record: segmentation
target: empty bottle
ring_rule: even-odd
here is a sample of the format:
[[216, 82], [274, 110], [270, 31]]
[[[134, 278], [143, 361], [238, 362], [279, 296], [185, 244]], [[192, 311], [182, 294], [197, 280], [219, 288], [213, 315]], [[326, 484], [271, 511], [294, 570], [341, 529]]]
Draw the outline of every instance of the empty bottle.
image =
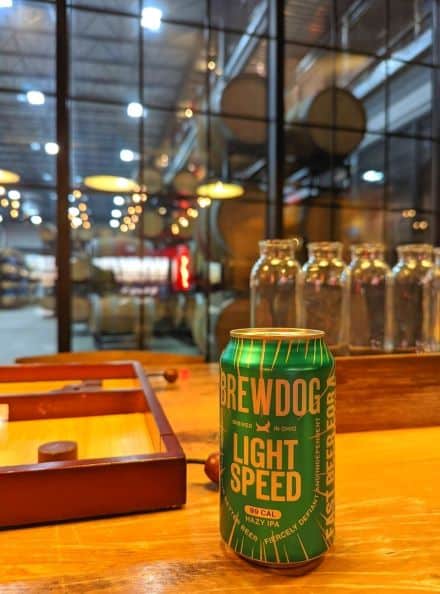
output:
[[354, 354], [372, 354], [392, 351], [392, 286], [393, 280], [391, 271], [384, 259], [384, 245], [380, 243], [362, 243], [351, 247], [351, 261], [348, 268], [349, 286], [349, 353]]
[[428, 275], [428, 289], [430, 293], [429, 301], [430, 299], [430, 341], [429, 350], [434, 351], [440, 351], [440, 247], [438, 247], [433, 250], [434, 256], [434, 265], [431, 269]]
[[345, 272], [346, 266], [342, 259], [342, 244], [338, 242], [316, 242], [308, 244], [308, 260], [303, 267], [303, 273], [299, 278], [299, 286], [300, 320], [303, 327], [325, 331], [327, 343], [334, 354], [345, 354], [347, 349], [347, 336], [348, 276]]
[[303, 241], [298, 238], [291, 239], [279, 239], [263, 240], [259, 242], [260, 256], [252, 269], [250, 277], [251, 307], [251, 318], [250, 323], [252, 327], [296, 327], [298, 323], [296, 291], [297, 293], [297, 279], [301, 269], [300, 265], [295, 258], [295, 250], [301, 247]]
[[410, 352], [427, 350], [429, 348], [430, 324], [431, 313], [430, 308], [431, 303], [429, 274], [433, 264], [432, 259], [433, 249], [431, 245], [425, 244], [408, 244], [397, 247], [398, 261], [392, 270], [394, 282], [394, 314], [393, 318], [394, 332], [394, 349], [398, 352]]

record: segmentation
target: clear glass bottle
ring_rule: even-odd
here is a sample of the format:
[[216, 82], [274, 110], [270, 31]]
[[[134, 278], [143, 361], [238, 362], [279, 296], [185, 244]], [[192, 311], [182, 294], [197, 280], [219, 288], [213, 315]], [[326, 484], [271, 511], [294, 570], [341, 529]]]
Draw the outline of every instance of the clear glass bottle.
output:
[[263, 240], [259, 242], [260, 256], [251, 271], [250, 280], [251, 303], [250, 322], [251, 327], [296, 327], [298, 323], [296, 294], [297, 278], [301, 270], [301, 266], [295, 258], [295, 251], [301, 247], [302, 241], [299, 237], [290, 239], [279, 239]]
[[325, 330], [327, 343], [334, 354], [345, 354], [347, 350], [347, 325], [348, 276], [345, 263], [342, 259], [342, 244], [338, 242], [314, 242], [308, 244], [308, 260], [303, 267], [299, 285], [300, 319], [301, 325], [306, 328]]
[[438, 247], [433, 250], [434, 256], [434, 265], [429, 272], [428, 281], [429, 285], [428, 289], [430, 293], [430, 350], [435, 352], [440, 351], [440, 247]]
[[397, 247], [398, 261], [392, 270], [394, 282], [394, 314], [393, 318], [394, 330], [394, 349], [398, 352], [422, 351], [429, 348], [430, 322], [430, 307], [429, 274], [433, 264], [432, 259], [433, 247], [428, 244], [408, 244]]
[[351, 261], [348, 268], [349, 290], [349, 335], [348, 342], [350, 354], [376, 354], [392, 351], [392, 287], [393, 279], [390, 268], [384, 259], [384, 245], [380, 243], [363, 243], [351, 246]]

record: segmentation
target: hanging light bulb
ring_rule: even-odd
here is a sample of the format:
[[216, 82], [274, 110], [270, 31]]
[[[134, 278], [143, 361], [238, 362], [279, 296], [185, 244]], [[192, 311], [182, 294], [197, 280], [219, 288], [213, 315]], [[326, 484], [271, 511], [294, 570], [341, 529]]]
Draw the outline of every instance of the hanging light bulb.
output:
[[132, 102], [127, 105], [127, 115], [132, 118], [139, 118], [143, 116], [144, 110], [143, 105], [137, 102]]
[[211, 199], [232, 199], [241, 197], [244, 193], [244, 188], [240, 184], [230, 183], [225, 183], [219, 180], [200, 185], [197, 189], [197, 192], [200, 196], [207, 197]]
[[197, 218], [199, 214], [197, 210], [191, 207], [187, 209], [187, 215], [192, 218]]
[[199, 196], [197, 199], [197, 201], [199, 205], [201, 208], [205, 208], [211, 205], [211, 200], [209, 197], [203, 196]]

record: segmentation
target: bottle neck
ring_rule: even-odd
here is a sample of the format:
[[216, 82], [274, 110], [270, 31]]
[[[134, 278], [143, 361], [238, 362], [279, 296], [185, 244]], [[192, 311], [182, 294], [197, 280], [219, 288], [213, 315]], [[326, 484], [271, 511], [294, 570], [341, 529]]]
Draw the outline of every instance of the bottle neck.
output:
[[359, 244], [361, 245], [352, 246], [351, 251], [351, 261], [355, 262], [359, 260], [368, 260], [372, 261], [377, 260], [384, 260], [384, 256], [385, 250], [383, 244]]
[[410, 245], [399, 246], [397, 249], [399, 261], [403, 263], [416, 263], [425, 262], [432, 263], [433, 251], [432, 245], [424, 244], [418, 244], [414, 245], [408, 244]]
[[342, 259], [342, 245], [338, 242], [316, 242], [314, 243], [308, 244], [308, 252], [309, 260], [325, 260]]
[[295, 251], [298, 244], [295, 240], [289, 239], [284, 240], [264, 240], [259, 242], [260, 255], [264, 257], [283, 259], [287, 258], [294, 259], [295, 257]]

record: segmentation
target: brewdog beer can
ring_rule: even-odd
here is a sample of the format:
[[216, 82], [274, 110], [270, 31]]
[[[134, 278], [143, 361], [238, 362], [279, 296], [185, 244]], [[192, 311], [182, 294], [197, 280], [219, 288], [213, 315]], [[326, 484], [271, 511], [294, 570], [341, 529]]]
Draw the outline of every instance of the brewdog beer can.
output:
[[314, 567], [333, 543], [334, 535], [335, 468], [335, 361], [325, 342], [323, 332], [315, 330], [274, 328], [251, 328], [231, 331], [231, 339], [221, 356], [220, 367], [220, 525], [222, 539], [237, 554], [255, 563], [281, 568], [293, 566], [305, 571]]

